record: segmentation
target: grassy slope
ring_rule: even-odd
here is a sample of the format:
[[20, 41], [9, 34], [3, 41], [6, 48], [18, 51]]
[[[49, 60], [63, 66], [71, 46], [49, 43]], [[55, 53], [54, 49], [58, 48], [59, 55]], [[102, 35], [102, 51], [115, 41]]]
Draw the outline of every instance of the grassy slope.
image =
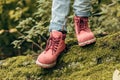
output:
[[0, 61], [0, 79], [3, 80], [26, 80], [24, 79], [30, 80], [28, 79], [35, 80], [112, 80], [112, 75], [115, 69], [120, 69], [120, 47], [120, 32], [116, 32], [118, 33], [108, 35], [104, 37], [98, 38], [96, 43], [85, 47], [79, 47], [77, 44], [75, 39], [70, 39], [65, 42], [68, 44], [68, 47], [66, 51], [65, 51], [59, 56], [57, 65], [54, 68], [50, 69], [42, 69], [39, 67], [35, 65], [35, 60], [37, 56], [32, 55], [24, 56], [20, 56], [9, 58], [8, 58], [5, 60]]

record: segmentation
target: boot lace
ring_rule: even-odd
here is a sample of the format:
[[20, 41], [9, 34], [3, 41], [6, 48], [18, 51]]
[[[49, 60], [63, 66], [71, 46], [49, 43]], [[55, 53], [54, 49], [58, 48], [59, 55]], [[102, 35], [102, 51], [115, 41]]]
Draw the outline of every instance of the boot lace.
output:
[[77, 20], [78, 32], [79, 34], [81, 30], [86, 30], [86, 28], [88, 25], [87, 21], [88, 22], [87, 18], [83, 17], [85, 18], [77, 18], [76, 22]]
[[47, 50], [52, 49], [52, 55], [55, 51], [56, 52], [57, 49], [60, 41], [60, 36], [59, 38], [55, 38], [51, 36], [48, 40], [47, 43], [45, 50], [45, 51], [49, 51]]

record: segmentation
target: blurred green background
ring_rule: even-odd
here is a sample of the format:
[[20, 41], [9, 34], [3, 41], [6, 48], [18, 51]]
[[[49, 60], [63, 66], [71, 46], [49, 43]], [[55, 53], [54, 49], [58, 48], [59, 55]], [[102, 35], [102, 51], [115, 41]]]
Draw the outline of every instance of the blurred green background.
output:
[[[51, 6], [52, 0], [0, 0], [0, 59], [3, 59], [7, 57], [19, 55], [23, 55], [26, 52], [30, 50], [32, 51], [39, 52], [44, 49], [45, 45], [45, 43], [49, 35], [48, 30], [49, 23], [51, 16]], [[97, 38], [98, 37], [102, 37], [102, 36], [114, 33], [120, 30], [120, 1], [118, 0], [92, 0], [92, 5], [91, 14], [92, 14], [89, 21], [91, 26], [90, 25], [91, 28], [94, 32]], [[72, 34], [74, 37], [73, 18], [74, 14], [72, 10], [72, 5], [74, 0], [72, 0], [71, 3], [71, 9], [69, 17], [68, 16], [69, 20], [67, 26], [68, 34], [68, 38], [72, 38], [70, 35]]]

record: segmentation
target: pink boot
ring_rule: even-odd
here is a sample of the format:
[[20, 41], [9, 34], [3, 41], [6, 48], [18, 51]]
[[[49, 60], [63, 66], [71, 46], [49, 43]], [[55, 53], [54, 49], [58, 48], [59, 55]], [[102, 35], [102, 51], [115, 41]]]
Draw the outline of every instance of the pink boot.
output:
[[63, 32], [55, 31], [55, 30], [50, 33], [50, 38], [49, 38], [47, 43], [46, 48], [38, 57], [36, 61], [36, 64], [42, 67], [43, 68], [50, 68], [54, 66], [55, 66], [57, 58], [60, 54], [65, 48], [66, 47], [65, 44], [64, 40], [65, 40], [66, 35], [64, 34], [61, 33]]
[[78, 42], [79, 45], [82, 46], [86, 46], [84, 45], [90, 44], [96, 41], [96, 39], [94, 35], [91, 31], [89, 27], [88, 26], [88, 17], [81, 17], [75, 16], [74, 18], [75, 30]]

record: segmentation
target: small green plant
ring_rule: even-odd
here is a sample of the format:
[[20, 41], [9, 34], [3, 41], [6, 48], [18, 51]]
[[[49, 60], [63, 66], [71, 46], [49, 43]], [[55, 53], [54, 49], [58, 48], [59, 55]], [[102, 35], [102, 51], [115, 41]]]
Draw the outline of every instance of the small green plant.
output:
[[106, 34], [113, 33], [120, 30], [120, 21], [119, 23], [120, 19], [120, 1], [118, 0], [108, 0], [110, 1], [107, 0], [103, 1], [105, 0], [101, 0], [101, 2], [98, 6], [95, 2], [94, 4], [96, 5], [93, 5], [93, 9], [92, 14], [94, 15], [91, 16], [91, 20], [90, 24], [95, 33], [96, 34], [100, 34], [104, 32], [108, 33]]
[[46, 39], [48, 36], [48, 29], [50, 18], [51, 9], [49, 8], [52, 8], [47, 6], [50, 5], [51, 5], [51, 1], [44, 0], [40, 1], [42, 0], [38, 0], [36, 4], [37, 4], [37, 9], [33, 14], [31, 17], [27, 18], [24, 20], [22, 20], [16, 28], [18, 29], [18, 32], [20, 35], [17, 40], [16, 40], [13, 42], [11, 43], [14, 44], [14, 48], [21, 48], [23, 43], [25, 42], [30, 43], [36, 46], [41, 50], [43, 49], [43, 45], [44, 46], [47, 39]]

